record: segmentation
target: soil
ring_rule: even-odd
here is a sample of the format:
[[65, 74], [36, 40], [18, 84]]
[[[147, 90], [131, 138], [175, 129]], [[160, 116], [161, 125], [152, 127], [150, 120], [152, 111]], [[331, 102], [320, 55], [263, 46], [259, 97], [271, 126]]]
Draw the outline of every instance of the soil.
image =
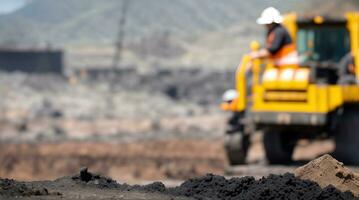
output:
[[[17, 182], [13, 180], [7, 179], [0, 179], [0, 196], [33, 196], [50, 195], [50, 194], [46, 188], [35, 189], [27, 187], [24, 183]], [[57, 193], [56, 193], [56, 194], [60, 195]]]
[[172, 193], [178, 195], [182, 195], [195, 198], [196, 199], [224, 199], [228, 200], [243, 199], [249, 200], [268, 199], [301, 199], [305, 200], [314, 199], [355, 199], [351, 193], [343, 193], [331, 186], [322, 189], [317, 183], [296, 178], [293, 174], [288, 173], [283, 175], [271, 175], [266, 178], [256, 180], [252, 177], [225, 179], [223, 176], [207, 175], [203, 177], [186, 181], [181, 186], [168, 190]]
[[131, 186], [127, 184], [121, 184], [110, 178], [97, 174], [89, 172], [86, 168], [82, 168], [79, 173], [72, 176], [68, 176], [57, 179], [53, 181], [25, 182], [23, 183], [8, 179], [2, 180], [0, 178], [0, 183], [5, 182], [10, 184], [0, 184], [0, 199], [21, 199], [36, 200], [40, 199], [47, 200], [56, 200], [60, 199], [69, 200], [75, 199], [106, 200], [127, 200], [138, 199], [153, 200], [157, 199], [172, 200], [176, 200], [189, 199], [189, 198], [171, 195], [165, 193], [166, 188], [162, 183], [156, 182], [148, 185], [142, 186], [137, 185]]
[[[344, 193], [331, 186], [322, 189], [317, 183], [307, 180], [302, 180], [289, 173], [282, 175], [273, 175], [257, 180], [252, 177], [235, 178], [227, 179], [223, 177], [210, 174], [198, 178], [190, 179], [186, 181], [178, 187], [166, 188], [163, 183], [157, 182], [148, 185], [142, 186], [137, 185], [133, 186], [126, 184], [118, 183], [110, 178], [89, 172], [87, 168], [82, 168], [78, 174], [61, 178], [54, 181], [19, 183], [15, 181], [3, 180], [12, 183], [5, 186], [1, 185], [1, 191], [10, 186], [11, 192], [0, 195], [0, 198], [33, 199], [133, 199], [196, 199], [200, 200], [239, 199], [253, 200], [261, 199], [265, 200], [274, 199], [304, 199], [302, 200], [321, 199], [345, 200], [356, 199], [351, 192]], [[34, 190], [38, 190], [39, 187], [46, 193], [33, 193]], [[26, 189], [30, 187], [34, 189]]]
[[359, 196], [359, 174], [353, 172], [344, 166], [343, 163], [339, 162], [329, 155], [324, 155], [324, 156], [311, 162], [306, 165], [295, 170], [295, 173], [298, 178], [311, 180], [316, 182], [323, 188], [331, 185], [335, 187], [344, 192], [347, 191], [351, 191], [354, 195]]

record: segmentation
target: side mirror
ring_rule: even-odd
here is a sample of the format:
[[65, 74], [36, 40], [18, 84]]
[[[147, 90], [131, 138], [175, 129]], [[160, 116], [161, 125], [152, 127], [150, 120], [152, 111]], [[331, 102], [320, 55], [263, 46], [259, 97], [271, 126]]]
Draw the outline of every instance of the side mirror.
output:
[[258, 41], [252, 41], [250, 45], [251, 50], [254, 51], [258, 51], [260, 49], [260, 45]]

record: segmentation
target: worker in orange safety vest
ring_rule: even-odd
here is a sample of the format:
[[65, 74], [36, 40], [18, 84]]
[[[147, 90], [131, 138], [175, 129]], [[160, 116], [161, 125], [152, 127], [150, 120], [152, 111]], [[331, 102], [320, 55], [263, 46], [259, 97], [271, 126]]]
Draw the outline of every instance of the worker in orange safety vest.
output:
[[250, 54], [251, 59], [265, 58], [269, 58], [273, 61], [275, 66], [279, 67], [288, 66], [299, 66], [299, 57], [292, 39], [286, 28], [281, 25], [283, 18], [280, 13], [276, 8], [270, 7], [264, 10], [261, 15], [257, 20], [258, 24], [266, 26], [268, 31], [267, 33], [266, 44], [265, 48], [261, 49]]

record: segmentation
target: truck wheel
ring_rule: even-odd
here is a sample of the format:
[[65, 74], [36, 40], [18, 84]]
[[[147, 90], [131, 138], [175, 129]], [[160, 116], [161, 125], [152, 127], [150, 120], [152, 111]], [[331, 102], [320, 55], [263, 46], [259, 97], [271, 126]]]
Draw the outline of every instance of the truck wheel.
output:
[[343, 114], [340, 119], [338, 127], [338, 131], [335, 136], [336, 148], [334, 152], [334, 157], [347, 165], [359, 165], [359, 107], [345, 107]]
[[232, 134], [226, 135], [225, 142], [225, 148], [228, 160], [230, 165], [236, 165], [245, 164], [248, 150], [250, 145], [250, 139], [249, 135], [244, 135], [240, 133], [235, 133], [237, 134]]
[[290, 164], [292, 161], [292, 156], [295, 145], [295, 141], [292, 141], [288, 135], [288, 134], [277, 132], [271, 132], [269, 131], [264, 133], [263, 140], [265, 151], [266, 157], [269, 163], [272, 164]]

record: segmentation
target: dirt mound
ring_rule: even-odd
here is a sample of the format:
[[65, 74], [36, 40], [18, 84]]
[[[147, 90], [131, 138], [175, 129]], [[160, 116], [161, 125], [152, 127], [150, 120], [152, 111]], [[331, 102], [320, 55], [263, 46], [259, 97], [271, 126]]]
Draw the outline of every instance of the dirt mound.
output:
[[[81, 168], [80, 173], [72, 176], [71, 179], [74, 182], [78, 185], [80, 184], [90, 186], [95, 186], [99, 188], [120, 189], [118, 190], [134, 191], [155, 192], [165, 192], [166, 188], [164, 184], [160, 182], [156, 182], [146, 185], [142, 186], [138, 185], [131, 186], [127, 184], [121, 184], [110, 178], [93, 173], [88, 171], [88, 168]], [[64, 180], [68, 179], [68, 177], [61, 179]]]
[[185, 182], [180, 186], [176, 188], [169, 189], [169, 192], [176, 195], [181, 195], [189, 197], [193, 197], [196, 199], [224, 199], [228, 200], [241, 199], [252, 200], [263, 199], [261, 200], [270, 199], [301, 199], [305, 200], [312, 199], [355, 199], [351, 192], [343, 193], [331, 186], [322, 189], [319, 185], [311, 181], [301, 180], [297, 178], [292, 174], [287, 173], [283, 175], [271, 175], [266, 178], [256, 180], [252, 177], [225, 179], [224, 177], [212, 175], [210, 174], [203, 177], [189, 180]]
[[93, 185], [97, 186], [101, 188], [119, 188], [121, 185], [117, 183], [117, 182], [110, 178], [89, 172], [88, 173], [88, 168], [82, 168], [80, 171], [80, 173], [72, 176], [71, 179], [78, 184], [82, 184]]
[[50, 194], [46, 188], [36, 189], [31, 188], [27, 187], [24, 183], [20, 183], [13, 180], [5, 179], [0, 179], [0, 197], [3, 196], [39, 196], [50, 195]]
[[325, 155], [311, 162], [306, 165], [295, 170], [295, 174], [298, 178], [310, 180], [315, 182], [319, 184], [323, 188], [331, 185], [344, 192], [347, 191], [351, 191], [355, 196], [359, 196], [359, 175], [344, 167], [343, 163], [339, 162], [329, 155]]
[[81, 188], [90, 187], [102, 189], [115, 189], [119, 191], [128, 191], [153, 192], [165, 192], [166, 188], [164, 184], [160, 182], [156, 182], [146, 185], [140, 186], [142, 185], [129, 185], [125, 183], [119, 183], [111, 178], [94, 173], [88, 171], [88, 168], [82, 168], [79, 173], [72, 176], [64, 177], [56, 180], [54, 185], [56, 187]]
[[[166, 196], [166, 199], [210, 199], [214, 200], [227, 199], [225, 200], [238, 199], [255, 200], [259, 199], [263, 200], [276, 199], [316, 200], [329, 199], [340, 199], [344, 200], [356, 199], [351, 192], [342, 192], [331, 186], [322, 189], [317, 183], [307, 180], [303, 180], [296, 178], [293, 174], [273, 175], [257, 180], [253, 177], [236, 178], [228, 179], [223, 177], [210, 174], [202, 177], [188, 180], [178, 187], [170, 188], [166, 188], [163, 183], [157, 182], [143, 186], [138, 185], [132, 186], [131, 185], [118, 183], [110, 178], [89, 172], [87, 168], [83, 168], [78, 174], [51, 181], [22, 183], [8, 180], [1, 182], [2, 188], [1, 192], [8, 190], [5, 195], [14, 197], [31, 196], [35, 199], [36, 195], [45, 195], [50, 194], [47, 189], [41, 190], [36, 190], [28, 189], [27, 185], [32, 188], [47, 188], [52, 192], [60, 191], [63, 195], [58, 198], [65, 199], [85, 199], [89, 197], [93, 199], [99, 199], [110, 195], [112, 199], [122, 199], [123, 195], [131, 194], [130, 195], [139, 194], [144, 199], [149, 200], [150, 195], [156, 199], [162, 199]], [[129, 199], [140, 199], [131, 195]], [[56, 197], [50, 199], [57, 199]]]
[[234, 178], [228, 179], [224, 177], [211, 174], [201, 177], [187, 180], [178, 187], [170, 188], [166, 188], [164, 184], [160, 182], [156, 182], [151, 184], [142, 186], [138, 185], [133, 186], [119, 183], [109, 178], [89, 172], [86, 168], [82, 168], [79, 173], [73, 176], [64, 178], [57, 180], [57, 188], [62, 187], [73, 188], [86, 188], [90, 187], [98, 189], [115, 189], [116, 191], [129, 192], [155, 193], [167, 195], [171, 195], [175, 197], [187, 197], [197, 199], [211, 199], [215, 200], [226, 199], [226, 200], [237, 199], [255, 200], [260, 199], [304, 199], [355, 199], [352, 193], [348, 192], [343, 193], [332, 186], [329, 186], [323, 189], [315, 182], [307, 180], [302, 180], [289, 173], [282, 175], [273, 175], [257, 180], [253, 177]]

